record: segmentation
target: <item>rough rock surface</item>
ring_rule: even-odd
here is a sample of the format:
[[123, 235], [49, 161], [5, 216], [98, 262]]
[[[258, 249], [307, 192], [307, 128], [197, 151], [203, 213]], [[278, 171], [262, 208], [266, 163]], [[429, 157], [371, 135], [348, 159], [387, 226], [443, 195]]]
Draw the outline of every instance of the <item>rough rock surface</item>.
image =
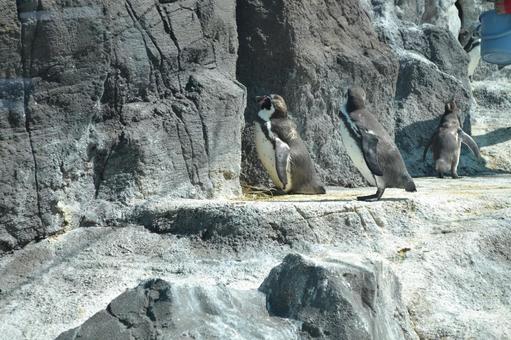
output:
[[[375, 204], [353, 201], [356, 196], [372, 193], [374, 188], [344, 189], [329, 188], [329, 194], [316, 196], [284, 196], [252, 201], [198, 201], [206, 210], [223, 205], [225, 211], [238, 206], [237, 220], [246, 220], [250, 227], [232, 222], [233, 216], [225, 214], [225, 223], [233, 228], [206, 240], [171, 229], [164, 233], [155, 233], [140, 225], [120, 224], [125, 227], [99, 227], [81, 228], [34, 243], [0, 258], [0, 333], [7, 339], [51, 339], [68, 330], [79, 326], [127, 289], [135, 287], [143, 280], [159, 277], [173, 284], [186, 284], [194, 287], [224, 286], [231, 290], [257, 290], [272, 269], [290, 253], [298, 253], [318, 261], [332, 263], [332, 259], [361, 258], [367, 257], [387, 263], [400, 281], [403, 301], [409, 313], [414, 332], [422, 339], [452, 338], [510, 338], [511, 260], [510, 248], [511, 230], [511, 179], [508, 175], [454, 180], [417, 179], [418, 194], [389, 189], [384, 200]], [[147, 209], [146, 216], [171, 216], [181, 210], [174, 199], [142, 205], [138, 213]], [[267, 230], [266, 223], [250, 224], [252, 218], [270, 216], [275, 229], [274, 235]], [[293, 242], [281, 242], [275, 235], [292, 235]], [[238, 298], [245, 302], [251, 295], [239, 294]], [[169, 221], [162, 219], [160, 225], [171, 225]], [[181, 207], [187, 206], [190, 201], [182, 201]]]
[[[484, 157], [484, 162], [462, 155], [460, 175], [511, 172], [510, 67], [500, 70], [481, 62], [470, 85], [466, 76], [467, 57], [456, 40], [457, 29], [471, 27], [482, 9], [493, 5], [483, 0], [350, 0], [346, 1], [264, 0], [65, 0], [0, 0], [0, 295], [0, 339], [51, 339], [68, 330], [67, 337], [100, 331], [86, 322], [90, 318], [126, 333], [133, 316], [138, 322], [131, 335], [161, 332], [162, 326], [142, 309], [130, 314], [133, 300], [172, 309], [171, 333], [199, 338], [208, 332], [242, 338], [306, 338], [339, 330], [315, 311], [292, 306], [294, 320], [268, 316], [263, 293], [257, 290], [268, 275], [289, 253], [300, 254], [331, 274], [341, 263], [366, 263], [357, 273], [376, 273], [359, 286], [345, 277], [331, 280], [359, 287], [369, 287], [384, 273], [393, 272], [388, 286], [401, 286], [401, 293], [384, 286], [375, 306], [398, 306], [398, 315], [386, 313], [384, 321], [363, 302], [367, 294], [356, 290], [344, 292], [353, 298], [349, 306], [362, 306], [357, 318], [378, 320], [374, 328], [361, 326], [356, 330], [370, 335], [400, 326], [405, 337], [417, 335], [420, 339], [511, 338], [511, 230], [511, 179], [508, 175], [454, 180], [417, 179], [418, 194], [388, 189], [383, 201], [372, 204], [353, 201], [357, 195], [373, 193], [374, 189], [330, 189], [326, 196], [240, 196], [240, 179], [249, 184], [268, 183], [254, 156], [250, 133], [255, 111], [251, 96], [274, 91], [284, 95], [324, 182], [356, 187], [364, 184], [344, 151], [338, 133], [338, 114], [346, 88], [353, 84], [363, 85], [369, 94], [369, 106], [395, 138], [413, 175], [428, 174], [431, 165], [418, 161], [422, 148], [442, 114], [444, 102], [454, 97], [462, 109], [465, 129], [473, 132]], [[175, 300], [162, 304], [148, 296], [170, 290]], [[155, 281], [132, 289], [152, 277], [168, 281]], [[366, 259], [386, 266], [367, 266]], [[301, 281], [281, 281], [284, 287]], [[311, 288], [323, 291], [319, 282]]]
[[259, 289], [267, 295], [267, 305], [272, 315], [300, 320], [303, 322], [301, 330], [311, 338], [352, 339], [413, 339], [418, 338], [411, 327], [406, 309], [401, 301], [400, 288], [397, 277], [382, 264], [366, 259], [339, 256], [321, 261], [314, 261], [298, 255], [287, 255], [282, 264], [272, 270]]
[[235, 17], [235, 2], [227, 0], [154, 1], [150, 0], [104, 1], [12, 1], [2, 0], [0, 68], [1, 117], [0, 216], [0, 252], [21, 246], [31, 240], [83, 225], [103, 224], [116, 213], [116, 205], [129, 205], [135, 200], [152, 196], [203, 197], [234, 196], [240, 194], [239, 180], [245, 88], [235, 78], [238, 41]]
[[[238, 290], [221, 286], [197, 286], [174, 284], [158, 279], [149, 280], [115, 298], [105, 309], [97, 313], [80, 326], [61, 334], [57, 339], [62, 340], [107, 338], [114, 339], [188, 338], [242, 338], [246, 339], [261, 338], [281, 339], [314, 338], [349, 339], [408, 339], [417, 337], [411, 328], [406, 309], [402, 303], [399, 284], [394, 274], [383, 263], [355, 257], [333, 258], [315, 262], [298, 255], [287, 255], [281, 264], [272, 270], [259, 289], [266, 294], [266, 304], [263, 295], [255, 290]], [[267, 309], [274, 317], [269, 317]]]
[[90, 339], [209, 339], [216, 338], [221, 339], [258, 338], [291, 339], [296, 338], [297, 328], [295, 324], [286, 320], [268, 317], [262, 294], [254, 290], [244, 290], [228, 289], [224, 286], [191, 286], [184, 284], [173, 285], [163, 280], [154, 279], [141, 283], [138, 287], [128, 290], [113, 300], [105, 310], [100, 311], [79, 327], [61, 334], [57, 340]]
[[[511, 173], [511, 125], [510, 121], [511, 109], [511, 66], [507, 66], [499, 71], [496, 66], [481, 62], [480, 66], [476, 71], [472, 85], [474, 96], [476, 103], [472, 121], [472, 129], [474, 138], [480, 147], [482, 155], [485, 160], [484, 166], [486, 170], [490, 170], [494, 172]], [[473, 168], [474, 164], [468, 163], [467, 166]]]

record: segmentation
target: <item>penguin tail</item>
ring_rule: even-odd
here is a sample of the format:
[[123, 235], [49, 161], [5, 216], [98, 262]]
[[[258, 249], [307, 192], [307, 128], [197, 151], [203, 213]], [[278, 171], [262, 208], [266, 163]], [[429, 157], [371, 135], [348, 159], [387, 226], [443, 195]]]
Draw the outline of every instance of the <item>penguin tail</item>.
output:
[[414, 181], [410, 179], [405, 185], [405, 191], [410, 192], [415, 192], [417, 191]]

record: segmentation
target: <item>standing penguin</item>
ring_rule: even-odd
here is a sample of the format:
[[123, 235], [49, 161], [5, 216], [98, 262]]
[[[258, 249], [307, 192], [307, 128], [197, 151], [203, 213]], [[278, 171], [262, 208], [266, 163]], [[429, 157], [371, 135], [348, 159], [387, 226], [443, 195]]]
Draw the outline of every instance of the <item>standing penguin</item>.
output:
[[429, 147], [432, 146], [433, 158], [435, 162], [435, 169], [439, 177], [442, 178], [444, 174], [450, 170], [452, 178], [458, 178], [457, 170], [461, 149], [461, 143], [466, 144], [475, 155], [480, 158], [480, 151], [475, 141], [461, 129], [461, 125], [458, 113], [458, 109], [453, 99], [445, 105], [445, 112], [435, 133], [433, 134], [425, 148], [423, 155], [423, 162], [425, 160]]
[[476, 69], [480, 62], [481, 56], [481, 48], [480, 25], [476, 25], [471, 27], [468, 31], [470, 36], [467, 42], [463, 46], [469, 57], [468, 72], [469, 79], [471, 82]]
[[358, 200], [369, 201], [378, 201], [382, 196], [386, 188], [403, 188], [409, 192], [416, 192], [416, 187], [407, 170], [401, 155], [396, 145], [385, 129], [365, 107], [365, 91], [357, 86], [348, 90], [346, 107], [341, 112], [342, 123], [341, 128], [341, 136], [348, 154], [357, 168], [366, 180], [372, 185], [377, 186], [377, 193], [372, 195], [357, 197]]
[[258, 156], [275, 185], [286, 193], [309, 194], [324, 194], [325, 190], [317, 175], [312, 161], [305, 145], [298, 133], [295, 124], [288, 118], [286, 103], [281, 96], [273, 94], [268, 96], [255, 97], [260, 107], [256, 124], [255, 142]]
[[461, 29], [458, 38], [458, 40], [463, 48], [469, 56], [469, 62], [467, 66], [467, 71], [469, 79], [471, 82], [476, 69], [480, 62], [481, 56], [481, 44], [480, 23], [476, 22], [469, 26]]

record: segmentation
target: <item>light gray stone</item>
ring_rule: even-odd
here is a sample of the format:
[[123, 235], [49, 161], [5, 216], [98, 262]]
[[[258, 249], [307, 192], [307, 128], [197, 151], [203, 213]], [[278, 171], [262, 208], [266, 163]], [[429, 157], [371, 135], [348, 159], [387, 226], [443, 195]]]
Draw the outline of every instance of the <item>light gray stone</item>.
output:
[[[231, 293], [237, 290], [257, 290], [272, 269], [290, 253], [335, 264], [336, 259], [346, 261], [346, 253], [355, 258], [368, 258], [385, 263], [395, 274], [401, 285], [402, 301], [409, 312], [414, 331], [422, 338], [478, 338], [481, 334], [489, 338], [507, 338], [511, 336], [510, 310], [511, 272], [509, 248], [511, 209], [511, 178], [507, 176], [483, 177], [439, 180], [434, 178], [416, 179], [418, 193], [389, 189], [384, 200], [373, 204], [353, 201], [356, 196], [371, 193], [373, 188], [344, 189], [330, 187], [329, 194], [318, 196], [285, 196], [247, 201], [195, 201], [196, 205], [186, 200], [178, 202], [174, 199], [156, 201], [139, 206], [136, 216], [144, 211], [149, 221], [162, 221], [160, 233], [152, 232], [141, 225], [79, 228], [55, 237], [38, 242], [0, 258], [0, 334], [17, 334], [15, 330], [22, 329], [22, 339], [51, 339], [70, 329], [78, 327], [126, 290], [135, 287], [142, 281], [157, 277], [172, 283], [197, 287], [225, 286]], [[192, 221], [191, 206], [199, 214], [215, 217], [210, 224], [205, 223], [187, 235], [169, 216], [182, 214]], [[209, 227], [212, 237], [203, 240], [193, 233]], [[130, 308], [116, 308], [129, 319]], [[278, 241], [286, 231], [289, 242]], [[270, 218], [274, 228], [272, 232], [266, 225]], [[263, 222], [250, 224], [259, 216]], [[237, 215], [229, 214], [229, 208], [234, 208]], [[250, 226], [233, 222], [245, 220]], [[264, 297], [260, 296], [261, 305], [264, 311]]]

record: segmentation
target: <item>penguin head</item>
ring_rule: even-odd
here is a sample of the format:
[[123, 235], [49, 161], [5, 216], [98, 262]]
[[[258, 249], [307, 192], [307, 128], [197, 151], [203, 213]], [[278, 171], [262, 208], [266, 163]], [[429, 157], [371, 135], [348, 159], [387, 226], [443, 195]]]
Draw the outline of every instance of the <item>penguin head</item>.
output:
[[258, 113], [258, 116], [265, 121], [269, 121], [272, 118], [283, 118], [287, 117], [287, 106], [283, 98], [279, 95], [273, 94], [267, 95], [255, 97], [260, 109]]
[[480, 46], [481, 42], [481, 35], [480, 28], [481, 24], [478, 22], [474, 22], [468, 27], [463, 29], [463, 32], [460, 31], [459, 41], [466, 52], [469, 53], [476, 47]]
[[451, 100], [445, 104], [445, 112], [446, 114], [455, 112], [457, 110], [457, 106], [455, 100], [453, 99]]
[[463, 48], [466, 46], [471, 36], [471, 33], [469, 29], [462, 27], [458, 35], [458, 40]]
[[445, 104], [445, 111], [443, 116], [442, 117], [441, 121], [441, 125], [446, 126], [448, 126], [454, 124], [461, 124], [461, 120], [459, 116], [459, 110], [454, 99], [451, 100]]
[[348, 111], [349, 112], [350, 112], [364, 108], [365, 106], [366, 93], [365, 92], [361, 87], [353, 87], [348, 89], [347, 94], [347, 102], [346, 107]]

